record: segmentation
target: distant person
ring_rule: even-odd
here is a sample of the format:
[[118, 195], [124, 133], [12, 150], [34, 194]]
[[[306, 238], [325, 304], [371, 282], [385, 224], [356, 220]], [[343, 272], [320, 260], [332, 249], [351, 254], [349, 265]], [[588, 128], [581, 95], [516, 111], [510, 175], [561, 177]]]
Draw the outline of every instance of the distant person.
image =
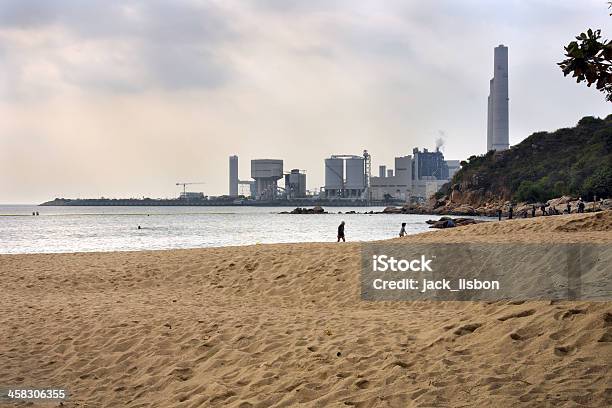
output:
[[540, 207], [543, 217], [544, 216], [548, 215], [547, 211], [546, 210], [546, 205], [544, 204], [543, 203]]
[[341, 221], [340, 225], [338, 227], [338, 231], [337, 242], [340, 242], [341, 239], [344, 243], [345, 241], [345, 231], [344, 233], [345, 225], [345, 221]]
[[498, 221], [501, 221], [502, 219], [502, 210], [500, 207], [498, 210]]
[[142, 229], [140, 225], [138, 225], [137, 229], [140, 230]]
[[578, 212], [580, 213], [584, 213], [585, 206], [584, 202], [580, 199], [579, 198], [578, 207]]
[[513, 217], [513, 208], [512, 204], [510, 204], [508, 210], [508, 219], [512, 219]]
[[35, 216], [35, 212], [32, 212], [32, 216]]
[[566, 208], [567, 213], [570, 214], [571, 214], [571, 204], [572, 203], [568, 202]]
[[406, 224], [405, 222], [401, 224], [401, 228], [399, 234], [400, 237], [404, 237], [406, 234], [406, 230], [405, 228]]
[[532, 205], [531, 215], [533, 219], [536, 215], [536, 206], [534, 205]]
[[528, 218], [528, 213], [526, 209], [522, 211], [522, 218]]
[[36, 212], [36, 216], [39, 216], [39, 212], [37, 210]]

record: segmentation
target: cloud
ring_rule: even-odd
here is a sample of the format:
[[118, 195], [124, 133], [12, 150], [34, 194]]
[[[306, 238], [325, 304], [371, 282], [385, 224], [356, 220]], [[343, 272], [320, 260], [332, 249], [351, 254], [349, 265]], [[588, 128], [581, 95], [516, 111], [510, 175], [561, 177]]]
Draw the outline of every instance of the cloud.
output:
[[[59, 92], [65, 87], [76, 88], [85, 92], [134, 93], [158, 88], [168, 90], [197, 89], [213, 89], [224, 85], [232, 75], [230, 64], [224, 58], [222, 47], [239, 38], [221, 8], [212, 3], [151, 1], [93, 1], [87, 2], [66, 0], [48, 1], [29, 0], [21, 1], [7, 0], [0, 10], [0, 57], [7, 80], [3, 88], [3, 99], [36, 95], [40, 98]], [[42, 68], [46, 71], [32, 76], [32, 72]]]

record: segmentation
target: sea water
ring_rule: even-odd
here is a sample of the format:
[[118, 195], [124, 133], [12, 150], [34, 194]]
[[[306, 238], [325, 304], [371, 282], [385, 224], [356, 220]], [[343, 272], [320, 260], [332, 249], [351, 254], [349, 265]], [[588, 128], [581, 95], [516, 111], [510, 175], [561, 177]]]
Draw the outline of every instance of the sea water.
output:
[[[322, 242], [336, 242], [337, 225], [342, 221], [346, 222], [345, 230], [347, 241], [370, 241], [397, 237], [403, 221], [407, 222], [406, 230], [409, 235], [429, 230], [425, 220], [438, 217], [423, 215], [369, 214], [344, 214], [348, 211], [382, 211], [383, 207], [327, 207], [328, 214], [308, 214], [302, 215], [278, 214], [282, 211], [291, 211], [291, 207], [239, 207], [235, 206], [195, 207], [110, 207], [106, 206], [86, 207], [44, 207], [21, 205], [0, 205], [0, 254], [123, 251], [213, 247], [267, 243]], [[38, 212], [40, 216], [33, 216], [31, 212]]]

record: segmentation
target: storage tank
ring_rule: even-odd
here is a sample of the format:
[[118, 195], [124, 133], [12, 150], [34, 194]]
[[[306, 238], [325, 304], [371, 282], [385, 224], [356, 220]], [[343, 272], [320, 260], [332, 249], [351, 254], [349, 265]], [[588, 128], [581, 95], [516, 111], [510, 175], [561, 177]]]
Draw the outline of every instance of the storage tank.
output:
[[343, 164], [344, 160], [340, 158], [329, 158], [325, 160], [325, 190], [338, 190], [343, 188], [343, 183], [344, 173]]
[[364, 158], [360, 157], [355, 157], [353, 158], [348, 158], [346, 161], [346, 179], [345, 188], [353, 190], [361, 190], [365, 188], [365, 175]]

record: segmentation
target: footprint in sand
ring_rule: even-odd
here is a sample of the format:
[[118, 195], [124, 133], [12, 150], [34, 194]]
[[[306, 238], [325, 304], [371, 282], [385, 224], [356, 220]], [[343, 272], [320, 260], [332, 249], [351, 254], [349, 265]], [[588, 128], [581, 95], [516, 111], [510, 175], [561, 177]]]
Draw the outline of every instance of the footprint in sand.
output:
[[454, 332], [455, 335], [461, 336], [472, 333], [477, 329], [483, 325], [479, 323], [472, 323], [470, 324], [464, 325], [460, 327], [456, 330]]
[[572, 354], [576, 351], [575, 347], [567, 345], [565, 346], [558, 346], [554, 348], [554, 354], [558, 356], [564, 357], [568, 355]]
[[536, 310], [530, 309], [508, 315], [498, 318], [499, 321], [505, 321], [510, 319], [517, 318], [526, 317], [534, 314]]
[[612, 342], [612, 331], [606, 331], [598, 340], [598, 342]]

